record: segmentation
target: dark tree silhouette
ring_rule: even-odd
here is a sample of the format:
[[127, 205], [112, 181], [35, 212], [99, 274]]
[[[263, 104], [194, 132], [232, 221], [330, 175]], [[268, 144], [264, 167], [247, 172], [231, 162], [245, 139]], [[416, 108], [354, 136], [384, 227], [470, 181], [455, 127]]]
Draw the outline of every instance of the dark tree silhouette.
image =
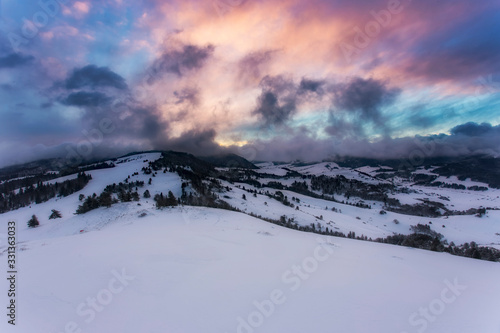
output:
[[53, 209], [52, 208], [52, 212], [50, 216], [49, 215], [49, 219], [53, 219], [62, 218], [62, 215], [60, 211]]
[[28, 222], [28, 227], [33, 228], [38, 226], [39, 224], [38, 217], [37, 219], [36, 215], [32, 215], [31, 219]]

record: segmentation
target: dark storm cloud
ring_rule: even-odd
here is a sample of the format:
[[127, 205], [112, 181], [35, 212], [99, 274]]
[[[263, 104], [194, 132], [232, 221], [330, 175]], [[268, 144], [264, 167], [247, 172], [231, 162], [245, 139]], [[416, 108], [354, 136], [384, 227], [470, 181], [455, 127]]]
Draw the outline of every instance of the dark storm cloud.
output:
[[[356, 157], [383, 159], [399, 159], [403, 162], [411, 160], [418, 156], [423, 159], [434, 157], [458, 157], [484, 154], [500, 157], [500, 125], [494, 126], [487, 124], [468, 123], [458, 126], [451, 130], [452, 135], [442, 134], [435, 135], [395, 138], [385, 137], [374, 142], [367, 139], [345, 138], [341, 140], [325, 139], [317, 139], [303, 133], [297, 133], [291, 137], [283, 138], [277, 137], [267, 141], [258, 140], [245, 146], [240, 150], [252, 150], [256, 152], [255, 160], [278, 161], [293, 161], [298, 159], [305, 161], [319, 161], [329, 158]], [[479, 129], [486, 129], [481, 135]], [[474, 135], [473, 141], [469, 135]], [[255, 149], [255, 147], [262, 147], [262, 149]]]
[[351, 82], [338, 86], [335, 92], [335, 100], [334, 104], [338, 109], [353, 112], [360, 112], [362, 116], [372, 120], [376, 123], [380, 123], [383, 119], [380, 108], [392, 104], [401, 91], [400, 89], [394, 88], [390, 89], [385, 82], [373, 79], [354, 78]]
[[347, 133], [344, 127], [347, 125], [353, 129], [352, 133], [362, 136], [364, 135], [364, 126], [370, 122], [375, 126], [377, 130], [382, 132], [387, 136], [390, 132], [386, 119], [381, 109], [394, 103], [401, 90], [397, 88], [388, 88], [386, 82], [373, 79], [365, 79], [357, 77], [351, 80], [347, 83], [337, 84], [332, 87], [334, 101], [333, 102], [334, 110], [331, 111], [330, 116], [331, 125], [327, 128], [327, 132], [340, 138], [339, 134]]
[[323, 88], [326, 82], [321, 80], [314, 80], [303, 78], [302, 79], [299, 85], [299, 93], [310, 92], [317, 93], [315, 94], [322, 95], [324, 92]]
[[473, 122], [469, 122], [455, 127], [450, 130], [452, 135], [460, 135], [472, 137], [483, 136], [487, 135], [495, 131], [499, 132], [500, 128], [499, 126], [494, 127], [488, 123], [484, 123], [478, 124]]
[[0, 56], [0, 68], [12, 68], [28, 64], [34, 60], [34, 57], [29, 55], [24, 55], [20, 53], [12, 53], [4, 56]]
[[179, 49], [166, 50], [158, 59], [156, 59], [149, 71], [153, 78], [153, 80], [159, 76], [169, 73], [181, 77], [190, 71], [200, 70], [216, 48], [212, 45], [209, 45], [202, 47], [190, 44], [188, 45], [184, 45]]
[[[84, 112], [81, 118], [82, 127], [87, 130], [101, 130], [103, 118], [112, 130], [106, 132], [103, 138], [105, 142], [99, 149], [100, 154], [106, 154], [105, 145], [116, 147], [120, 145], [119, 142], [124, 142], [135, 147], [145, 147], [152, 149], [163, 143], [168, 138], [167, 133], [169, 125], [161, 116], [157, 106], [148, 104], [134, 99], [128, 92], [126, 80], [106, 67], [98, 67], [94, 65], [89, 65], [82, 68], [76, 69], [71, 73], [64, 83], [64, 87], [68, 89], [92, 88], [92, 91], [78, 90], [58, 99], [63, 105], [80, 107]], [[182, 99], [194, 99], [194, 92], [190, 93], [183, 90]], [[106, 89], [106, 93], [95, 90], [111, 87], [117, 89]]]
[[112, 71], [107, 67], [98, 67], [94, 65], [87, 65], [85, 67], [74, 69], [70, 76], [65, 80], [64, 84], [67, 89], [78, 89], [86, 87], [94, 88], [101, 87], [113, 87], [117, 89], [123, 90], [127, 88], [127, 85], [124, 78]]
[[142, 140], [145, 139], [154, 146], [162, 142], [166, 136], [167, 131], [169, 127], [168, 123], [162, 120], [156, 108], [140, 107], [130, 109], [130, 115], [122, 120], [120, 120], [118, 116], [117, 124], [118, 132], [116, 133], [126, 137], [134, 138]]
[[169, 123], [162, 118], [157, 106], [153, 105], [144, 105], [130, 98], [124, 97], [122, 101], [115, 96], [116, 100], [108, 103], [96, 113], [93, 106], [84, 108], [85, 114], [81, 117], [85, 128], [100, 128], [103, 118], [112, 125], [113, 130], [106, 134], [106, 138], [110, 141], [140, 142], [142, 144], [146, 144], [151, 148], [156, 147], [166, 140], [169, 127]]
[[168, 140], [162, 147], [164, 149], [183, 151], [191, 153], [195, 155], [211, 155], [220, 153], [226, 150], [215, 142], [216, 132], [214, 129], [207, 129], [205, 130], [192, 130], [185, 132], [179, 137]]
[[266, 50], [262, 51], [258, 51], [254, 52], [248, 54], [244, 57], [238, 62], [238, 78], [245, 84], [249, 84], [254, 81], [259, 80], [264, 76], [265, 69], [268, 64], [272, 59], [273, 55], [276, 51], [270, 50]]
[[105, 106], [110, 104], [111, 98], [104, 94], [99, 92], [90, 92], [80, 91], [78, 92], [72, 93], [62, 100], [62, 104], [70, 106], [87, 107], [92, 107]]
[[347, 121], [339, 117], [335, 117], [331, 113], [329, 123], [331, 124], [325, 128], [325, 132], [333, 137], [338, 138], [354, 138], [358, 137], [359, 138], [364, 136], [363, 129], [361, 122], [353, 122]]
[[178, 91], [174, 91], [174, 95], [177, 99], [175, 103], [176, 104], [185, 104], [185, 103], [189, 106], [194, 107], [198, 106], [200, 102], [200, 91], [198, 88], [194, 87], [186, 87]]
[[296, 111], [297, 107], [297, 90], [292, 80], [281, 76], [266, 76], [261, 82], [260, 84], [262, 91], [257, 101], [257, 107], [252, 113], [258, 115], [266, 126], [277, 126], [284, 125], [293, 115]]
[[291, 116], [296, 110], [295, 100], [291, 99], [283, 102], [280, 102], [277, 95], [270, 91], [264, 91], [259, 97], [258, 101], [259, 105], [253, 113], [260, 115], [263, 119], [266, 125], [281, 125], [285, 123]]
[[296, 113], [298, 106], [308, 100], [319, 100], [326, 93], [325, 88], [327, 81], [302, 78], [299, 84], [295, 84], [291, 78], [283, 75], [276, 76], [265, 76], [261, 81], [259, 85], [262, 91], [257, 100], [257, 106], [252, 113], [258, 115], [264, 125], [269, 127], [274, 126], [281, 126], [286, 124], [293, 116]]

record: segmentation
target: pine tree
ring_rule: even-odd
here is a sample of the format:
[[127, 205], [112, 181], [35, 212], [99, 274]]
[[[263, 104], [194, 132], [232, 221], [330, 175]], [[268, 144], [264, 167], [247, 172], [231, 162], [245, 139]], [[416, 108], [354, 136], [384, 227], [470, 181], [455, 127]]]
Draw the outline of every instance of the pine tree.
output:
[[62, 215], [59, 210], [52, 209], [52, 212], [50, 216], [49, 215], [49, 219], [54, 219], [61, 218], [62, 216]]
[[177, 206], [178, 204], [177, 200], [173, 193], [170, 190], [168, 193], [167, 205], [170, 206]]
[[76, 214], [83, 214], [91, 210], [99, 208], [100, 206], [99, 200], [94, 196], [88, 196], [85, 200], [77, 209]]
[[144, 198], [150, 198], [151, 196], [150, 192], [148, 191], [150, 190], [146, 190], [143, 195]]
[[107, 207], [110, 208], [113, 202], [112, 197], [110, 192], [106, 191], [105, 191], [101, 193], [98, 199], [100, 207], [101, 206]]
[[31, 219], [28, 222], [28, 227], [33, 228], [38, 226], [39, 224], [38, 217], [37, 219], [36, 215], [32, 215]]
[[154, 199], [156, 203], [156, 207], [159, 208], [167, 206], [166, 201], [167, 201], [165, 197], [164, 198], [162, 191], [160, 194], [156, 194], [154, 198]]

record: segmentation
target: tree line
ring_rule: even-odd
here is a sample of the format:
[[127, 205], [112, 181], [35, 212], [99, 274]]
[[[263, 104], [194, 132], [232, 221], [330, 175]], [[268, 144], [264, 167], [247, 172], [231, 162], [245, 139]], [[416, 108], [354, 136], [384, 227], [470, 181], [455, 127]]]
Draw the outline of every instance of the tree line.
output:
[[57, 196], [60, 197], [64, 197], [81, 190], [85, 187], [92, 178], [90, 174], [88, 175], [83, 172], [77, 174], [77, 178], [51, 184], [40, 181], [35, 185], [32, 184], [24, 188], [20, 188], [17, 192], [13, 191], [0, 194], [0, 213], [3, 213], [12, 210], [31, 205], [33, 203], [38, 204], [49, 200]]

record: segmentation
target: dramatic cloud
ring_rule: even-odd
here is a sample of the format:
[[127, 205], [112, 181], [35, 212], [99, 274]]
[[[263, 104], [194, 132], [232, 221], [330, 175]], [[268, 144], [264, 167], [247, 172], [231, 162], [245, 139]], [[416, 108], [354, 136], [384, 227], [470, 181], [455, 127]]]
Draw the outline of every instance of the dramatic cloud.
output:
[[356, 112], [361, 112], [361, 115], [374, 121], [375, 123], [380, 124], [383, 119], [379, 108], [391, 104], [392, 104], [400, 92], [400, 89], [395, 88], [389, 89], [385, 82], [372, 79], [355, 78], [347, 84], [339, 86], [335, 93], [335, 106], [341, 110]]
[[319, 95], [323, 95], [324, 93], [323, 86], [324, 86], [326, 82], [324, 81], [312, 80], [304, 78], [303, 77], [299, 85], [299, 93], [310, 92], [311, 92], [315, 93]]
[[149, 71], [152, 75], [155, 78], [167, 73], [174, 74], [180, 77], [191, 71], [195, 71], [203, 67], [204, 64], [213, 52], [215, 48], [213, 45], [208, 45], [204, 47], [200, 47], [195, 45], [190, 44], [165, 51], [154, 63]]
[[186, 87], [178, 91], [174, 91], [174, 95], [177, 99], [175, 103], [176, 104], [183, 104], [187, 103], [187, 105], [191, 107], [195, 107], [199, 105], [200, 101], [200, 91], [198, 88], [194, 87]]
[[266, 126], [280, 126], [290, 119], [295, 112], [297, 107], [297, 95], [296, 88], [293, 81], [282, 76], [273, 77], [267, 76], [261, 81], [262, 94], [258, 98], [258, 107], [252, 112], [262, 118], [263, 121]]
[[[253, 160], [292, 161], [298, 159], [304, 161], [320, 161], [328, 158], [357, 157], [381, 159], [398, 159], [407, 164], [416, 159], [421, 159], [437, 157], [454, 157], [484, 154], [500, 157], [500, 125], [496, 126], [485, 124], [468, 123], [458, 126], [451, 130], [451, 135], [441, 134], [437, 135], [406, 137], [393, 139], [389, 138], [383, 138], [377, 141], [346, 139], [341, 141], [328, 139], [316, 139], [304, 134], [298, 134], [289, 138], [276, 138], [265, 141], [259, 140], [244, 147], [242, 151], [253, 150], [256, 154]], [[484, 133], [479, 136], [478, 128], [490, 128]], [[474, 141], [467, 135], [474, 135]]]
[[62, 100], [62, 103], [69, 106], [88, 107], [92, 107], [105, 106], [110, 104], [111, 98], [102, 93], [98, 92], [90, 92], [80, 91], [78, 92], [72, 93]]
[[70, 76], [66, 79], [64, 84], [67, 89], [78, 89], [86, 87], [94, 88], [103, 87], [113, 87], [122, 90], [127, 88], [124, 78], [110, 70], [108, 67], [98, 67], [94, 65], [87, 65], [85, 67], [73, 70]]
[[108, 142], [122, 143], [126, 142], [131, 145], [135, 143], [137, 144], [144, 145], [150, 149], [158, 148], [167, 140], [170, 127], [169, 122], [162, 118], [161, 113], [156, 106], [143, 105], [132, 99], [122, 101], [114, 101], [105, 108], [101, 108], [96, 112], [92, 107], [84, 108], [85, 114], [81, 117], [87, 129], [101, 129], [103, 121], [107, 124], [106, 127], [113, 129], [104, 131], [105, 137]]
[[358, 137], [360, 138], [364, 137], [364, 132], [363, 127], [361, 121], [348, 121], [341, 118], [337, 116], [334, 116], [331, 112], [329, 121], [330, 125], [325, 128], [325, 132], [333, 137], [338, 138], [354, 138]]
[[[346, 130], [344, 128], [348, 122], [352, 123], [351, 128], [356, 129], [353, 131], [357, 136], [363, 133], [363, 124], [370, 122], [385, 134], [389, 133], [386, 117], [383, 114], [381, 108], [392, 104], [401, 91], [399, 88], [388, 88], [386, 82], [373, 79], [365, 79], [357, 77], [345, 84], [338, 84], [333, 88], [334, 94], [334, 103], [335, 111], [331, 114], [332, 124], [326, 131], [331, 134], [337, 134]], [[344, 117], [350, 120], [345, 120], [339, 121], [339, 117]], [[348, 113], [339, 113], [343, 111]]]
[[248, 54], [239, 61], [238, 66], [238, 78], [242, 81], [244, 85], [248, 85], [254, 82], [259, 82], [265, 74], [265, 71], [268, 65], [276, 51], [268, 50], [264, 51], [260, 51], [254, 52]]
[[162, 120], [159, 114], [156, 110], [145, 107], [138, 107], [136, 108], [132, 108], [127, 116], [122, 119], [119, 116], [116, 122], [117, 132], [116, 134], [124, 138], [131, 137], [148, 142], [154, 147], [159, 145], [166, 139], [169, 127], [168, 123]]
[[184, 133], [179, 138], [173, 138], [164, 143], [163, 148], [164, 149], [189, 152], [193, 154], [202, 156], [213, 155], [226, 151], [226, 149], [222, 147], [215, 142], [216, 132], [214, 129], [209, 129], [205, 130], [191, 130]]
[[[3, 164], [23, 146], [27, 153], [36, 143], [54, 153], [63, 142], [77, 145], [110, 121], [110, 130], [102, 133], [102, 142], [91, 151], [98, 156], [138, 149], [171, 149], [210, 152], [228, 149], [232, 151], [252, 151], [251, 146], [266, 143], [266, 152], [257, 149], [261, 159], [299, 159], [320, 160], [330, 155], [403, 156], [419, 146], [413, 140], [435, 140], [435, 154], [456, 155], [484, 151], [494, 155], [498, 150], [497, 126], [500, 122], [500, 40], [495, 33], [500, 30], [500, 2], [496, 0], [391, 1], [383, 0], [315, 0], [221, 1], [229, 5], [222, 12], [214, 8], [212, 1], [188, 0], [163, 1], [95, 1], [86, 5], [70, 6], [25, 43], [12, 42], [12, 34], [0, 34], [0, 154]], [[23, 36], [22, 26], [13, 24], [27, 17], [25, 2], [8, 1], [9, 18], [2, 23], [15, 34]], [[341, 50], [342, 42], [354, 48], [348, 60]]]
[[1, 57], [0, 58], [0, 68], [12, 68], [30, 63], [34, 60], [34, 57], [29, 55], [25, 55], [18, 53], [12, 53], [5, 56]]
[[468, 123], [456, 126], [450, 130], [452, 135], [462, 135], [472, 137], [484, 136], [489, 134], [495, 131], [497, 132], [500, 130], [500, 126], [493, 127], [491, 124], [487, 123], [478, 124], [473, 122], [468, 122]]

